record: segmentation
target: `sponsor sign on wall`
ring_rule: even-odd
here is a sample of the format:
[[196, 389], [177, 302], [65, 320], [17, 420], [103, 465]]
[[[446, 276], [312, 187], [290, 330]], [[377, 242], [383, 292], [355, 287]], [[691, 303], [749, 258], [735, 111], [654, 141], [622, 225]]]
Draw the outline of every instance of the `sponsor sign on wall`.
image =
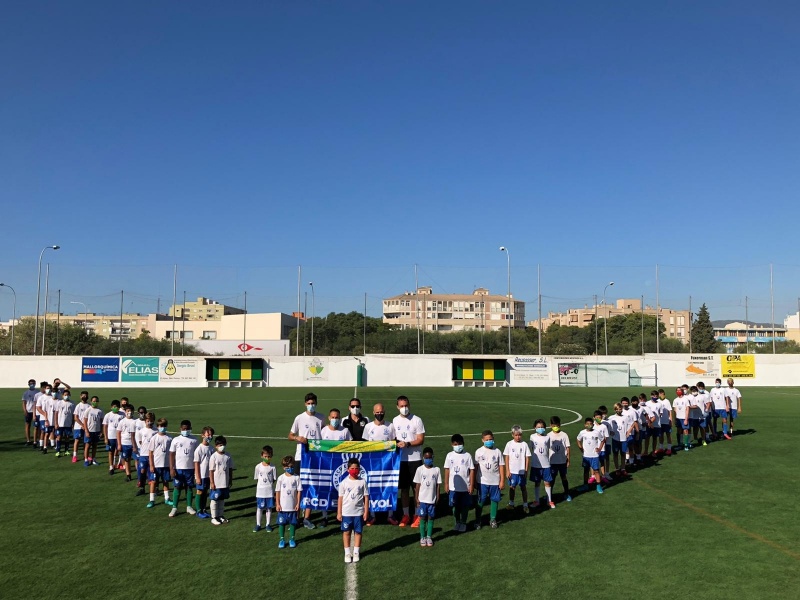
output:
[[313, 359], [305, 361], [303, 374], [304, 376], [304, 381], [328, 381], [328, 361], [318, 358], [313, 358]]
[[512, 365], [514, 372], [513, 376], [515, 381], [545, 381], [550, 379], [547, 357], [543, 356], [518, 356], [513, 358]]
[[123, 357], [121, 360], [121, 381], [126, 382], [157, 382], [159, 379], [159, 361], [158, 357]]
[[728, 377], [737, 378], [755, 378], [755, 356], [746, 354], [742, 355], [739, 354], [723, 355], [721, 361], [722, 376], [726, 378]]
[[119, 358], [115, 357], [82, 357], [81, 381], [86, 382], [115, 382], [119, 381], [119, 366], [120, 368]]
[[198, 360], [192, 358], [188, 359], [178, 358], [161, 358], [159, 361], [159, 367], [158, 380], [161, 382], [173, 382], [178, 381], [185, 382], [198, 381]]

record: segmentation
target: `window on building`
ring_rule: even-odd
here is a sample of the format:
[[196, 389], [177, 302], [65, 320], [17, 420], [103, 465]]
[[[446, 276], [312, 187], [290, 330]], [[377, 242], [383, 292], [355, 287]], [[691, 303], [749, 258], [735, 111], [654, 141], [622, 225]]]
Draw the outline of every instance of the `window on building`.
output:
[[192, 331], [184, 331], [186, 332], [182, 332], [182, 338], [185, 340], [189, 340], [193, 339], [193, 336], [194, 332]]

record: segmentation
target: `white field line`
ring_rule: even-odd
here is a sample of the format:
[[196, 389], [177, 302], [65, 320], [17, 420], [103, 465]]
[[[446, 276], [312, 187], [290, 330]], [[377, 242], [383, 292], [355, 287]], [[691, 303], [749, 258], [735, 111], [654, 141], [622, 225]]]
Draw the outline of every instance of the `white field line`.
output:
[[358, 600], [358, 571], [357, 573], [358, 563], [353, 563], [345, 565], [345, 577], [344, 600]]

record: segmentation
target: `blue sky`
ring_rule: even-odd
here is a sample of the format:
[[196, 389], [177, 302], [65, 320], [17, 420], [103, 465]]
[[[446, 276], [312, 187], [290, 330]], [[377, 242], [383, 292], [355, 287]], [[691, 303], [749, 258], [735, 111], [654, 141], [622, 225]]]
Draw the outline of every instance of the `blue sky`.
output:
[[[302, 291], [314, 280], [316, 314], [363, 309], [365, 292], [370, 315], [380, 314], [380, 298], [414, 288], [414, 264], [419, 265], [419, 282], [447, 292], [470, 292], [476, 285], [506, 293], [506, 258], [497, 247], [511, 248], [513, 294], [530, 302], [527, 315], [535, 316], [536, 268], [541, 264], [544, 311], [584, 305], [614, 279], [607, 298], [643, 296], [655, 304], [655, 264], [660, 266], [660, 304], [680, 308], [707, 302], [714, 318], [744, 318], [744, 298], [748, 295], [751, 319], [770, 320], [769, 263], [775, 264], [775, 319], [797, 310], [800, 275], [794, 232], [800, 222], [800, 61], [800, 6], [794, 2], [459, 2], [246, 2], [138, 3], [66, 2], [11, 3], [5, 7], [0, 29], [0, 195], [3, 228], [0, 279], [16, 288], [19, 313], [34, 311], [37, 261], [42, 247], [56, 242], [63, 249], [44, 254], [51, 266], [50, 289], [62, 291], [62, 312], [75, 313], [83, 300], [93, 312], [116, 312], [125, 289], [124, 309], [150, 312], [171, 302], [173, 264], [178, 264], [178, 295], [204, 295], [241, 305], [248, 291], [248, 309], [293, 311], [297, 301], [297, 265], [303, 265]], [[10, 293], [0, 287], [0, 319], [11, 317]]]

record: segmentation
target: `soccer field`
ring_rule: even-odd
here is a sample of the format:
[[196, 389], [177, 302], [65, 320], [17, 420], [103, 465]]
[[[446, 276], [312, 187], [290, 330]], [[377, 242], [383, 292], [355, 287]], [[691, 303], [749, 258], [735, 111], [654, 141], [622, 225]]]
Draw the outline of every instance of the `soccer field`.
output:
[[[792, 451], [797, 441], [794, 425], [800, 417], [800, 389], [743, 388], [744, 406], [734, 439], [666, 457], [599, 494], [590, 491], [563, 503], [560, 482], [554, 483], [556, 510], [500, 511], [498, 529], [452, 533], [453, 522], [443, 506], [437, 515], [433, 548], [420, 548], [418, 530], [381, 525], [365, 528], [361, 563], [344, 565], [339, 526], [297, 531], [297, 549], [277, 549], [278, 531], [253, 533], [255, 504], [254, 470], [264, 443], [274, 446], [276, 458], [294, 453], [294, 444], [285, 439], [294, 417], [303, 410], [304, 389], [224, 389], [172, 390], [88, 388], [108, 411], [110, 401], [123, 395], [170, 421], [169, 431], [177, 431], [180, 419], [191, 419], [195, 435], [207, 424], [228, 437], [228, 450], [237, 464], [231, 498], [226, 504], [227, 525], [215, 527], [182, 511], [172, 520], [161, 496], [155, 509], [145, 509], [146, 497], [135, 497], [135, 481], [126, 484], [124, 474], [107, 475], [107, 454], [98, 452], [100, 466], [87, 468], [51, 453], [44, 455], [24, 446], [21, 390], [0, 390], [0, 479], [4, 484], [0, 585], [3, 598], [141, 598], [148, 596], [263, 598], [278, 594], [294, 598], [471, 598], [534, 597], [622, 599], [643, 596], [722, 598], [785, 598], [797, 596], [800, 577], [800, 522], [797, 518], [798, 470]], [[480, 431], [491, 428], [501, 450], [515, 422], [530, 430], [534, 419], [559, 415], [572, 442], [571, 487], [581, 484], [580, 454], [574, 439], [582, 425], [577, 421], [601, 404], [611, 405], [632, 389], [516, 389], [366, 388], [358, 392], [368, 418], [374, 401], [386, 404], [387, 419], [396, 415], [395, 398], [400, 392], [410, 397], [412, 411], [423, 419], [438, 466], [442, 466], [452, 432], [468, 435], [466, 447], [473, 454], [480, 444]], [[335, 406], [346, 411], [353, 389], [316, 389], [322, 413]]]

